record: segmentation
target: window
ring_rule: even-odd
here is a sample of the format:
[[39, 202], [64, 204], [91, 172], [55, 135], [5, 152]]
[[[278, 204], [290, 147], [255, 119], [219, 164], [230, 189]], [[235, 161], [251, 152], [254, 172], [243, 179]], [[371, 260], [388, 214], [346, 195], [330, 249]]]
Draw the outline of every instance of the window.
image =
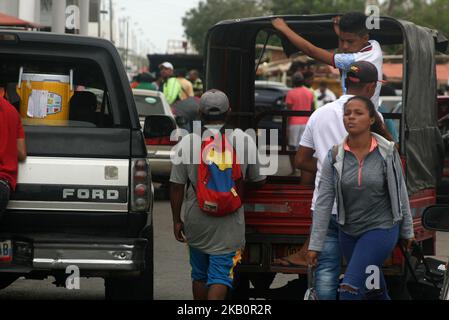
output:
[[89, 22], [98, 22], [99, 14], [99, 4], [100, 6], [99, 0], [90, 0], [89, 17]]
[[137, 109], [139, 116], [159, 115], [163, 115], [166, 114], [163, 104], [160, 98], [156, 96], [134, 95], [134, 97], [136, 104]]
[[42, 58], [38, 60], [28, 56], [20, 58], [3, 55], [1, 60], [0, 67], [0, 85], [4, 88], [5, 96], [20, 113], [24, 125], [41, 126], [95, 127], [112, 127], [113, 123], [108, 92], [106, 88], [103, 73], [96, 62], [84, 60], [59, 60]]

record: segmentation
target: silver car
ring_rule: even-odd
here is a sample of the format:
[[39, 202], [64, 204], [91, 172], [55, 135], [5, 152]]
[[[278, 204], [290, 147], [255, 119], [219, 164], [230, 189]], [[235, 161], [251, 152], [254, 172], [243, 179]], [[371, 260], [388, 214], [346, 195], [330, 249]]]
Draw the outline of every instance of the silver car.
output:
[[[174, 141], [170, 141], [170, 136], [161, 136], [163, 137], [150, 138], [146, 137], [146, 143], [152, 174], [152, 181], [165, 184], [169, 182], [171, 167], [170, 155], [172, 147], [177, 143]], [[174, 124], [176, 122], [171, 108], [162, 92], [142, 89], [133, 89], [133, 93], [142, 129], [145, 127], [145, 119], [149, 116], [164, 116], [172, 119]]]

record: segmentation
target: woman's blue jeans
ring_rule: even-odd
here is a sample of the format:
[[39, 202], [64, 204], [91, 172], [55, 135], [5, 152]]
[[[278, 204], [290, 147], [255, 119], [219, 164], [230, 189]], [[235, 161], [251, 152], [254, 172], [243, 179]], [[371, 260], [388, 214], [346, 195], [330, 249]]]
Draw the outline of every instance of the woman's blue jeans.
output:
[[398, 241], [399, 233], [399, 225], [397, 224], [389, 229], [376, 229], [368, 231], [357, 237], [353, 237], [346, 234], [340, 230], [339, 234], [341, 250], [348, 264], [341, 286], [350, 287], [340, 289], [340, 300], [390, 300], [382, 271], [382, 266], [384, 262], [390, 255]]
[[339, 228], [336, 220], [336, 216], [332, 215], [329, 225], [327, 235], [324, 246], [318, 257], [318, 264], [315, 273], [315, 288], [318, 300], [337, 300], [337, 292], [339, 284], [339, 279], [341, 268], [341, 254], [339, 242]]

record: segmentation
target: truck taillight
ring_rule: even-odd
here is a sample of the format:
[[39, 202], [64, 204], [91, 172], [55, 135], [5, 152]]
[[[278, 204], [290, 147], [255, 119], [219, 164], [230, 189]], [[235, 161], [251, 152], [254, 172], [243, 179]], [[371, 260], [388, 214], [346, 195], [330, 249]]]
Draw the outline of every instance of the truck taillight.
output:
[[135, 212], [138, 211], [143, 211], [145, 212], [149, 210], [152, 199], [151, 188], [151, 177], [149, 169], [149, 164], [147, 159], [132, 159], [131, 189], [131, 210]]

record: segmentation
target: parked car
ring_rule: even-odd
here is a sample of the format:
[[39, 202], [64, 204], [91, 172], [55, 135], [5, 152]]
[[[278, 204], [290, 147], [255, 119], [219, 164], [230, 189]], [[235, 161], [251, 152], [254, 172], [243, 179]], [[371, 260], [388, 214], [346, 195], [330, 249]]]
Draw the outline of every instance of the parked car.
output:
[[255, 80], [255, 107], [258, 112], [275, 109], [276, 110], [281, 110], [285, 109], [285, 99], [287, 92], [292, 89], [280, 82], [259, 80]]
[[[72, 35], [11, 30], [0, 30], [0, 80], [13, 89], [8, 95], [20, 112], [25, 129], [28, 158], [19, 166], [18, 183], [0, 224], [0, 289], [4, 288], [20, 277], [37, 280], [53, 276], [57, 286], [64, 286], [71, 271], [78, 270], [82, 277], [104, 277], [106, 298], [135, 299], [151, 299], [153, 295], [153, 228], [152, 219], [153, 193], [147, 152], [130, 86], [117, 49], [107, 40]], [[36, 92], [42, 98], [29, 104], [28, 99]], [[97, 89], [97, 97], [93, 89]]]
[[[142, 130], [147, 129], [147, 134], [145, 137], [145, 143], [147, 148], [149, 161], [151, 166], [152, 176], [153, 182], [161, 183], [166, 185], [169, 180], [171, 169], [170, 153], [173, 146], [177, 142], [170, 140], [170, 132], [166, 132], [166, 135], [161, 135], [161, 130], [160, 126], [168, 123], [169, 127], [176, 126], [175, 117], [170, 106], [162, 92], [149, 90], [137, 89], [132, 89]], [[153, 126], [152, 130], [149, 127], [149, 120]], [[146, 125], [144, 120], [149, 119]]]
[[[279, 111], [286, 110], [285, 98], [288, 92], [291, 88], [279, 82], [259, 80], [255, 80], [255, 89], [254, 93], [255, 97], [255, 109], [256, 113], [259, 113], [271, 111]], [[267, 115], [261, 119], [258, 125], [258, 128], [267, 130], [272, 129], [278, 130], [278, 136], [280, 137], [278, 144], [282, 143], [282, 118], [279, 116]]]

